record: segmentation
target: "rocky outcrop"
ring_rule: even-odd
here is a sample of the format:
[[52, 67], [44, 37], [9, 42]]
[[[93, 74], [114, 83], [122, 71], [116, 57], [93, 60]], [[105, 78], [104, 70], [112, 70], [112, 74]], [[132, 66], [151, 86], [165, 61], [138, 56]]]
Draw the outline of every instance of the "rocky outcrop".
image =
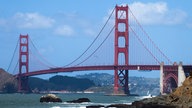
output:
[[88, 102], [92, 102], [87, 98], [78, 98], [80, 99], [69, 101], [66, 102], [70, 103], [79, 103]]
[[183, 83], [183, 85], [177, 88], [176, 91], [171, 94], [170, 95], [168, 98], [169, 102], [174, 103], [178, 103], [178, 104], [182, 102], [183, 103], [187, 103], [192, 102], [192, 77], [191, 76], [187, 78], [186, 79]]
[[188, 76], [190, 77], [186, 78], [182, 85], [183, 86], [178, 87], [175, 91], [176, 92], [174, 92], [167, 97], [167, 101], [172, 104], [179, 106], [189, 108], [187, 107], [192, 107], [192, 76]]
[[105, 108], [105, 106], [103, 105], [89, 105], [91, 106], [86, 106], [86, 108]]
[[135, 108], [131, 105], [123, 104], [114, 104], [110, 105], [105, 107], [106, 108]]
[[60, 98], [53, 94], [49, 94], [45, 95], [40, 98], [40, 102], [62, 102], [62, 100]]
[[[155, 99], [154, 98], [152, 99], [147, 99], [140, 101], [136, 101], [132, 103], [132, 106], [135, 108], [175, 108], [177, 107], [168, 103], [166, 103], [166, 99], [161, 97], [159, 97]], [[162, 99], [164, 100], [161, 100]]]
[[137, 108], [192, 108], [192, 76], [188, 76], [190, 77], [186, 78], [182, 85], [183, 86], [178, 87], [174, 92], [168, 95], [162, 96], [158, 96], [153, 98], [145, 99], [144, 99], [140, 101], [136, 101], [132, 103], [132, 106], [135, 106]]

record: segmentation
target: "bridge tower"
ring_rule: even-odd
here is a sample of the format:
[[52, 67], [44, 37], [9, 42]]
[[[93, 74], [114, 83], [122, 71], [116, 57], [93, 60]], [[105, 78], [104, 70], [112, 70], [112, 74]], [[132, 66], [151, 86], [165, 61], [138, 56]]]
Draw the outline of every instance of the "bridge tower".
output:
[[29, 64], [29, 50], [28, 41], [29, 43], [28, 38], [28, 34], [26, 35], [20, 35], [20, 45], [19, 49], [20, 47], [19, 52], [19, 67], [18, 82], [18, 92], [28, 92], [29, 88], [28, 87], [28, 77], [22, 76], [22, 73], [28, 73], [29, 71], [28, 72], [29, 68], [28, 66]]
[[[115, 14], [116, 12], [115, 19], [115, 44], [114, 49], [115, 47], [114, 65], [117, 66], [122, 65], [122, 64], [119, 63], [119, 58], [120, 54], [124, 56], [124, 60], [125, 60], [123, 65], [128, 65], [127, 66], [129, 65], [129, 54], [128, 56], [129, 50], [129, 41], [128, 24], [128, 5], [124, 6], [116, 6], [116, 9]], [[128, 70], [125, 70], [121, 68], [115, 68], [114, 73], [114, 94], [122, 94], [121, 90], [122, 92], [123, 90], [123, 94], [127, 94], [128, 95], [130, 94], [128, 84]], [[124, 41], [124, 46], [121, 46], [119, 43], [121, 37]]]

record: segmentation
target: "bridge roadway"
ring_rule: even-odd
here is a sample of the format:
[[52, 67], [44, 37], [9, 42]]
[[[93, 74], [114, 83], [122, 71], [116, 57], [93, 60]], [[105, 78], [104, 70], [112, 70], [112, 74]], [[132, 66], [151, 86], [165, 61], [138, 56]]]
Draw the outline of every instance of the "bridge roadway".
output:
[[[68, 67], [64, 67], [52, 68], [45, 70], [31, 71], [33, 72], [23, 73], [19, 75], [22, 76], [32, 76], [46, 74], [56, 73], [65, 72], [84, 71], [99, 70], [112, 70], [116, 69], [121, 70], [149, 70], [147, 71], [156, 70], [160, 70], [160, 65], [127, 65], [129, 66], [125, 65], [121, 65], [117, 66], [113, 65], [104, 65], [102, 66], [84, 66]], [[163, 70], [166, 71], [178, 71], [178, 65], [163, 65]], [[19, 74], [15, 75], [17, 77], [18, 75]], [[185, 66], [183, 67], [187, 67], [189, 66]]]

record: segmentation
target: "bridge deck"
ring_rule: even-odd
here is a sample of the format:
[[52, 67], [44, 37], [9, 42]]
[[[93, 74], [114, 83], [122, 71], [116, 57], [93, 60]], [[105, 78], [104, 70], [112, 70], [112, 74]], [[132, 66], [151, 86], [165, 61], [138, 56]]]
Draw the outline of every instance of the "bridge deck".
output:
[[[25, 73], [22, 73], [21, 76], [32, 76], [44, 74], [58, 73], [63, 72], [72, 72], [77, 71], [75, 72], [79, 71], [100, 70], [112, 70], [116, 69], [123, 70], [151, 70], [149, 71], [154, 70], [160, 70], [160, 65], [127, 65], [129, 66], [125, 65], [116, 66], [114, 65], [106, 65], [102, 66], [85, 66], [69, 67], [65, 67], [51, 68], [47, 70], [42, 70]], [[166, 71], [177, 71], [178, 67], [177, 65], [164, 65], [163, 68]]]

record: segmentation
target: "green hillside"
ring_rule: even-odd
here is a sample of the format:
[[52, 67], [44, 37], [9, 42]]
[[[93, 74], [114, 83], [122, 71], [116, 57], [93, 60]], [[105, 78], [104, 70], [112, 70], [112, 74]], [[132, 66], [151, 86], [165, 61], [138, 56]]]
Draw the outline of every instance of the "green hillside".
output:
[[90, 87], [94, 86], [95, 84], [91, 80], [84, 78], [78, 78], [65, 76], [61, 76], [57, 75], [57, 76], [52, 77], [48, 80], [44, 80], [39, 78], [33, 77], [29, 78], [29, 85], [32, 90], [37, 89], [41, 91], [47, 91], [54, 90], [58, 91], [62, 90], [73, 91], [82, 91], [88, 89]]

